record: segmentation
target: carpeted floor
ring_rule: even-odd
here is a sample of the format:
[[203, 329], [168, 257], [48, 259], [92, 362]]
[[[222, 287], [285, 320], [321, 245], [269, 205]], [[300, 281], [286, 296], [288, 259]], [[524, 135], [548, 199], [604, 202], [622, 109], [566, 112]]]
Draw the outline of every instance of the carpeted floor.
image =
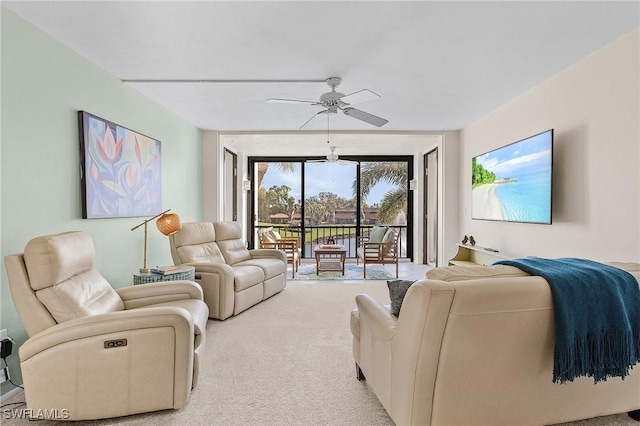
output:
[[[371, 281], [352, 283], [333, 281], [291, 281], [283, 292], [224, 322], [209, 320], [207, 340], [198, 388], [193, 392], [186, 408], [91, 422], [78, 422], [73, 425], [225, 425], [299, 425], [392, 426], [393, 423], [367, 384], [356, 380], [351, 348], [352, 341], [349, 326], [350, 311], [355, 307], [354, 299], [357, 294], [368, 293], [388, 304], [388, 292], [384, 281]], [[622, 414], [566, 424], [572, 426], [639, 426], [633, 420]], [[26, 421], [3, 419], [2, 426], [31, 424]], [[48, 426], [63, 422], [46, 422]]]

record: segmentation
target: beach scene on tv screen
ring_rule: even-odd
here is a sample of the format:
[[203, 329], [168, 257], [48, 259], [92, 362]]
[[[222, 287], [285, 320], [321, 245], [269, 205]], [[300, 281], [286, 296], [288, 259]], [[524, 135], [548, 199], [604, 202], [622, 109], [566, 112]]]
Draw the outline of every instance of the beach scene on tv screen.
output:
[[478, 219], [521, 222], [551, 223], [551, 199], [552, 133], [549, 131], [473, 158], [472, 163], [472, 219]]

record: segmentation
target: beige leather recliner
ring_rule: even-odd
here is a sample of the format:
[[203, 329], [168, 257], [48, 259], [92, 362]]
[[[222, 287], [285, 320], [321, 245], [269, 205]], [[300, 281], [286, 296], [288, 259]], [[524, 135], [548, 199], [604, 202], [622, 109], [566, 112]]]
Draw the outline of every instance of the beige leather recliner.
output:
[[[552, 382], [554, 347], [553, 303], [549, 286], [543, 278], [529, 275], [512, 266], [472, 267], [454, 266], [434, 269], [426, 274], [430, 278], [415, 282], [408, 290], [398, 318], [390, 313], [390, 308], [366, 294], [356, 296], [357, 309], [351, 313], [351, 329], [353, 336], [353, 353], [360, 379], [365, 379], [395, 423], [399, 425], [532, 425], [555, 424], [640, 409], [640, 365], [636, 365], [624, 380], [616, 376], [594, 385], [593, 378], [582, 377], [568, 383], [558, 384]], [[640, 264], [611, 264], [628, 271], [640, 280]]]
[[83, 232], [67, 232], [32, 239], [25, 247], [24, 253], [5, 256], [5, 262], [12, 298], [29, 337], [19, 349], [19, 354], [27, 406], [33, 412], [52, 410], [69, 420], [82, 420], [115, 417], [185, 406], [198, 377], [199, 356], [204, 344], [208, 311], [199, 286], [192, 281], [180, 281], [124, 287], [116, 290], [93, 268], [95, 251], [91, 237]]
[[185, 264], [195, 267], [196, 281], [202, 286], [205, 301], [209, 307], [209, 314], [211, 318], [223, 320], [237, 314], [283, 290], [286, 286], [287, 258], [283, 250], [261, 249], [248, 250], [242, 236], [242, 230], [240, 222], [191, 222], [182, 224], [182, 230], [169, 237], [171, 252], [175, 265]]

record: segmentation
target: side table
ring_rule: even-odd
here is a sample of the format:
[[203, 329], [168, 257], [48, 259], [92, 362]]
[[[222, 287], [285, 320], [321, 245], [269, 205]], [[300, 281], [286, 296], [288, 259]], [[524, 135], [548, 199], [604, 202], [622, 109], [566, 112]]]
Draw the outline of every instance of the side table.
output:
[[163, 275], [164, 274], [146, 273], [135, 273], [133, 276], [133, 285], [152, 283], [181, 280], [186, 280], [195, 281], [195, 267], [191, 266], [179, 266], [175, 273]]
[[314, 249], [316, 264], [316, 275], [323, 271], [328, 271], [341, 272], [343, 276], [345, 272], [346, 249], [340, 247], [338, 248], [324, 248], [321, 246], [316, 246]]

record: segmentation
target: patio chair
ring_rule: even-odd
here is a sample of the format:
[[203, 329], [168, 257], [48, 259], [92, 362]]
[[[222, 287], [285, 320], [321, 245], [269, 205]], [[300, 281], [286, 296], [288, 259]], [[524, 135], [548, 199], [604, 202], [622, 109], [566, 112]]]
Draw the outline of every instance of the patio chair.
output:
[[385, 227], [373, 227], [370, 231], [368, 235], [357, 237], [356, 262], [358, 265], [361, 260], [363, 264], [363, 277], [366, 278], [366, 271], [367, 265], [374, 264], [395, 264], [395, 277], [398, 278], [398, 259], [399, 255], [398, 244], [398, 235], [391, 228]]
[[272, 226], [259, 231], [259, 248], [264, 249], [276, 249], [284, 251], [287, 257], [287, 263], [292, 264], [292, 278], [295, 278], [295, 272], [297, 272], [301, 262], [302, 248], [298, 237], [282, 236], [278, 231], [274, 231]]

